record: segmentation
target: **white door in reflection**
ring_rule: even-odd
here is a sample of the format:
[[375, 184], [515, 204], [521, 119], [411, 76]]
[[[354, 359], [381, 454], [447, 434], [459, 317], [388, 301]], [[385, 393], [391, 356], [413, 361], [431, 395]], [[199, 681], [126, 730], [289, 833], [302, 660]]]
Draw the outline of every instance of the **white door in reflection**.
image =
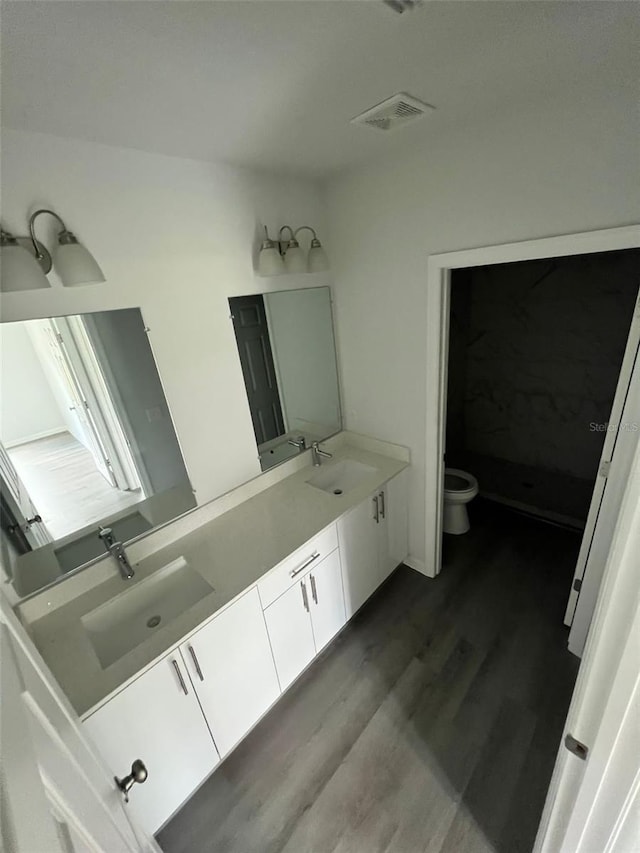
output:
[[121, 427], [119, 417], [82, 316], [32, 321], [4, 326], [2, 330], [3, 413], [0, 433], [23, 490], [37, 511], [25, 519], [38, 515], [51, 538], [60, 539], [140, 501], [145, 495], [134, 460]]

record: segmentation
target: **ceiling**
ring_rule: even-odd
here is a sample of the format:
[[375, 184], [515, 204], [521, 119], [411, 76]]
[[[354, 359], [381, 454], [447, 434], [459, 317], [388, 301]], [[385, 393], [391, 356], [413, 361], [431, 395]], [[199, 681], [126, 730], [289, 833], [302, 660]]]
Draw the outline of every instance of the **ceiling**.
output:
[[[19, 0], [2, 4], [2, 100], [3, 125], [167, 154], [321, 177], [413, 144], [427, 144], [430, 137], [447, 129], [564, 92], [578, 92], [588, 110], [590, 90], [615, 93], [638, 82], [640, 4], [633, 2], [430, 2], [400, 16], [378, 0], [222, 0], [215, 2], [127, 0]], [[401, 90], [437, 107], [426, 119], [389, 134], [348, 123], [354, 115]]]

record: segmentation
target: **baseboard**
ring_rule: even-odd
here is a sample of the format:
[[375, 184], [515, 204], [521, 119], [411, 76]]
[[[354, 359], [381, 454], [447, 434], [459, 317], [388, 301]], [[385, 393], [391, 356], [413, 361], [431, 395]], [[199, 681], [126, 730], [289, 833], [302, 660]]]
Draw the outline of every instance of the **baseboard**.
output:
[[530, 517], [565, 528], [579, 531], [585, 529], [585, 520], [576, 518], [556, 512], [552, 510], [548, 510], [531, 505], [524, 502], [491, 493], [480, 492], [480, 497], [495, 503], [501, 504]]
[[9, 449], [15, 447], [30, 443], [51, 436], [64, 433], [68, 431], [66, 426], [43, 431], [32, 435], [4, 443], [5, 448]]
[[414, 557], [410, 555], [403, 560], [404, 564], [426, 576], [428, 576], [426, 570], [426, 566], [425, 562]]

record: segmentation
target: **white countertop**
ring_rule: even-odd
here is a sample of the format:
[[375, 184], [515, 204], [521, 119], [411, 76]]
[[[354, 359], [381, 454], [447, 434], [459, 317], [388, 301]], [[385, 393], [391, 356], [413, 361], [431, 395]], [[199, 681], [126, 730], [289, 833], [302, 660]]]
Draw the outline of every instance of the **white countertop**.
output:
[[[319, 469], [307, 466], [134, 565], [135, 577], [129, 582], [115, 576], [71, 599], [27, 626], [37, 647], [78, 714], [85, 715], [155, 660], [163, 656], [204, 622], [246, 590], [284, 559], [406, 467], [408, 462], [348, 444], [334, 453], [334, 459], [322, 466], [327, 468], [347, 457], [377, 469], [354, 489], [341, 496], [326, 493], [305, 482]], [[88, 613], [179, 557], [183, 557], [213, 587], [213, 591], [172, 621], [154, 631], [150, 637], [110, 666], [103, 669], [81, 620]]]

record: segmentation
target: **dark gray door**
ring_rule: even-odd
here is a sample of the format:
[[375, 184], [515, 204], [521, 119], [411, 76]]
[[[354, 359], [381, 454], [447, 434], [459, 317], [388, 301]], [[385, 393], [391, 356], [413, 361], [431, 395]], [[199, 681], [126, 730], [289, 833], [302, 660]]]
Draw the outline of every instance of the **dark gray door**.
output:
[[229, 300], [240, 358], [256, 439], [258, 445], [284, 434], [285, 431], [263, 298], [261, 295], [229, 298]]

